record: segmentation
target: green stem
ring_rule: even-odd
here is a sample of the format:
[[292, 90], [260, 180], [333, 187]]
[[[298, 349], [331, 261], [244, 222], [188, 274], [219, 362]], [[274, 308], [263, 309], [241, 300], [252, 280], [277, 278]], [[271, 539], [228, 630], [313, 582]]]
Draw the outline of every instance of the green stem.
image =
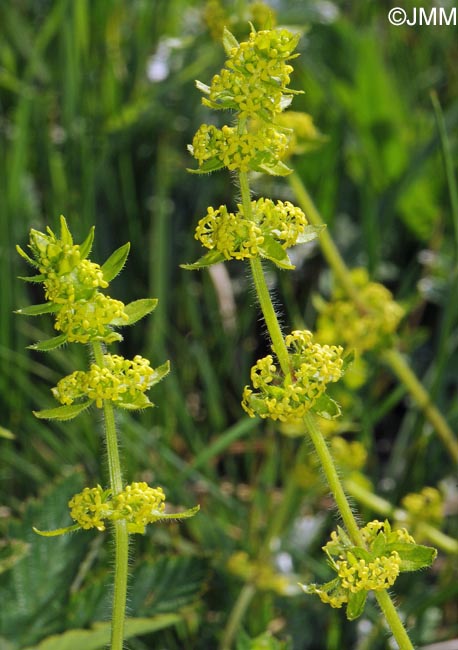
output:
[[399, 646], [399, 650], [414, 650], [414, 647], [400, 618], [398, 612], [386, 590], [374, 592], [379, 605], [392, 632]]
[[431, 401], [428, 393], [410, 368], [407, 363], [398, 351], [394, 349], [388, 349], [381, 354], [381, 358], [390, 366], [393, 371], [404, 384], [422, 411], [424, 415], [429, 421], [447, 449], [455, 462], [458, 462], [458, 441], [447, 423], [441, 413]]
[[355, 545], [364, 547], [364, 543], [358, 526], [341, 483], [335, 465], [328, 447], [321, 432], [316, 424], [314, 416], [307, 412], [304, 418], [304, 422], [315, 448], [330, 488], [343, 521], [352, 540]]
[[251, 583], [247, 583], [241, 590], [229, 617], [228, 622], [226, 626], [220, 643], [219, 650], [230, 650], [237, 631], [246, 612], [256, 592], [256, 587]]
[[[432, 403], [426, 390], [398, 351], [392, 349], [384, 352], [382, 356], [393, 372], [406, 387], [433, 427], [454, 460], [458, 463], [458, 441], [442, 414]], [[367, 307], [361, 301], [356, 288], [352, 280], [350, 272], [327, 230], [323, 230], [319, 236], [321, 248], [326, 259], [333, 271], [336, 279], [359, 310], [363, 313], [367, 311]], [[288, 178], [299, 204], [312, 224], [318, 226], [323, 225], [324, 221], [297, 173], [293, 172]]]
[[[123, 647], [128, 575], [128, 537], [127, 524], [125, 520], [114, 521], [115, 551], [115, 564], [114, 587], [111, 632], [111, 650], [122, 650]], [[114, 412], [113, 404], [105, 400], [103, 406], [104, 412], [106, 444], [110, 485], [113, 495], [120, 493], [123, 488], [123, 483]], [[93, 350], [95, 361], [100, 367], [104, 367], [103, 350], [100, 342], [93, 342]]]

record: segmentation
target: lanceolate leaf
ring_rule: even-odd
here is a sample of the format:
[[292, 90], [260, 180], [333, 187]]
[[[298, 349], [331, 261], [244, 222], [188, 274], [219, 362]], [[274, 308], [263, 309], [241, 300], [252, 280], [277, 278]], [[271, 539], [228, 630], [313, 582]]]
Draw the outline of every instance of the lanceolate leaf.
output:
[[104, 278], [108, 283], [117, 276], [121, 271], [126, 261], [130, 248], [130, 243], [127, 243], [122, 246], [113, 252], [110, 256], [102, 266], [102, 270]]
[[223, 40], [222, 38], [224, 48], [227, 55], [229, 55], [232, 49], [239, 47], [239, 43], [232, 33], [224, 26], [223, 36]]
[[346, 615], [349, 620], [354, 620], [358, 618], [363, 612], [368, 592], [366, 590], [362, 590], [356, 593], [350, 593], [348, 602], [346, 610]]
[[270, 175], [277, 176], [284, 176], [289, 175], [293, 171], [287, 165], [280, 161], [276, 161], [271, 163], [265, 162], [258, 164], [252, 166], [254, 170], [266, 173]]
[[206, 161], [197, 169], [187, 168], [187, 172], [195, 174], [204, 174], [213, 172], [218, 170], [224, 168], [224, 163], [220, 159], [215, 157]]
[[400, 570], [403, 572], [414, 571], [428, 567], [432, 564], [437, 555], [437, 550], [434, 548], [416, 544], [412, 544], [407, 542], [394, 542], [386, 545], [386, 551], [389, 552], [396, 550], [399, 554], [401, 561]]
[[89, 407], [93, 402], [95, 400], [88, 400], [88, 401], [76, 404], [62, 406], [33, 412], [36, 417], [40, 419], [53, 419], [63, 421], [70, 420], [74, 418]]
[[170, 363], [171, 362], [167, 361], [165, 363], [155, 369], [153, 378], [152, 385], [154, 385], [163, 379], [170, 371]]
[[312, 410], [313, 411], [325, 419], [330, 420], [337, 418], [341, 415], [341, 410], [339, 405], [325, 393], [318, 398], [313, 407]]
[[216, 250], [211, 250], [206, 254], [194, 263], [186, 264], [181, 264], [180, 267], [186, 270], [198, 270], [226, 260], [226, 259], [222, 253]]
[[291, 270], [295, 268], [292, 264], [284, 248], [270, 235], [264, 233], [264, 240], [263, 245], [259, 247], [259, 249], [261, 256], [275, 263], [279, 267], [283, 269]]
[[42, 531], [33, 526], [33, 531], [37, 534], [44, 537], [51, 537], [58, 536], [81, 529], [81, 527], [79, 524], [76, 524], [65, 527], [48, 531]]
[[42, 283], [46, 279], [45, 275], [41, 274], [33, 276], [18, 276], [18, 279], [22, 280], [26, 282], [35, 283]]
[[33, 305], [16, 310], [16, 314], [28, 316], [35, 316], [47, 313], [54, 313], [60, 310], [61, 306], [51, 302], [46, 303]]
[[194, 516], [200, 510], [200, 506], [198, 505], [182, 512], [166, 514], [157, 512], [158, 517], [157, 522], [159, 523], [163, 521], [177, 521], [182, 519], [186, 519]]
[[80, 246], [80, 251], [81, 259], [86, 259], [89, 254], [91, 250], [93, 241], [94, 239], [94, 234], [95, 228], [93, 225], [90, 230], [88, 235], [85, 240]]
[[297, 244], [302, 244], [307, 243], [317, 238], [320, 232], [322, 232], [326, 227], [326, 225], [314, 226], [310, 225], [305, 227], [304, 231], [299, 235], [296, 241]]
[[138, 321], [153, 311], [156, 307], [158, 303], [158, 299], [140, 299], [127, 304], [124, 310], [129, 317], [127, 321], [122, 319], [116, 319], [111, 322], [111, 325], [120, 326], [124, 326], [131, 325]]
[[67, 339], [67, 334], [61, 334], [61, 335], [42, 341], [38, 342], [35, 344], [28, 346], [29, 349], [40, 351], [50, 351], [55, 349], [61, 346], [66, 343]]

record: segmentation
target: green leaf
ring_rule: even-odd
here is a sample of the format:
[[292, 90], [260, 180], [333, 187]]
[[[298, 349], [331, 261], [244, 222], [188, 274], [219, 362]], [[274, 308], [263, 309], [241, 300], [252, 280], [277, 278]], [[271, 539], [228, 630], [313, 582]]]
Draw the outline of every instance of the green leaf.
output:
[[61, 334], [61, 335], [42, 341], [36, 343], [27, 347], [30, 349], [40, 351], [50, 351], [55, 349], [61, 346], [66, 343], [67, 339], [67, 334]]
[[187, 168], [187, 172], [195, 174], [206, 174], [211, 172], [216, 171], [225, 167], [224, 163], [218, 158], [214, 157], [206, 161], [200, 165], [198, 169]]
[[356, 593], [349, 592], [348, 602], [346, 610], [346, 615], [349, 620], [354, 620], [358, 618], [363, 612], [367, 597], [367, 590], [363, 590]]
[[70, 420], [74, 418], [89, 407], [95, 400], [88, 400], [88, 401], [76, 404], [62, 406], [54, 408], [41, 410], [42, 411], [33, 411], [34, 415], [39, 419], [44, 419], [64, 421]]
[[355, 359], [355, 350], [351, 350], [343, 359], [343, 361], [342, 372], [345, 373], [347, 369], [351, 366]]
[[223, 46], [227, 55], [229, 55], [232, 49], [239, 47], [239, 43], [232, 33], [224, 26], [223, 34], [222, 43], [223, 41]]
[[33, 276], [18, 276], [18, 279], [22, 280], [26, 282], [35, 283], [39, 283], [44, 282], [45, 278], [46, 279], [45, 275], [41, 274]]
[[338, 418], [341, 414], [341, 410], [339, 404], [328, 396], [325, 392], [316, 401], [314, 405], [311, 410], [323, 418], [328, 420], [332, 420]]
[[154, 374], [152, 379], [152, 383], [151, 385], [153, 386], [161, 381], [170, 371], [170, 363], [171, 362], [167, 361], [165, 363], [158, 367], [154, 369]]
[[[157, 523], [161, 523], [161, 522], [169, 520], [174, 521], [178, 521], [183, 519], [187, 519], [192, 517], [198, 513], [200, 509], [200, 505], [198, 505], [186, 510], [181, 512], [175, 513], [166, 514], [158, 512], [157, 515], [158, 516]], [[153, 514], [157, 514], [154, 511]]]
[[94, 238], [95, 227], [93, 226], [92, 226], [88, 234], [88, 235], [84, 241], [80, 246], [80, 253], [81, 259], [86, 259], [89, 254], [91, 250]]
[[109, 282], [115, 278], [121, 271], [125, 263], [129, 253], [130, 247], [130, 243], [127, 243], [122, 246], [113, 252], [110, 256], [102, 266], [102, 270], [104, 279]]
[[61, 306], [51, 302], [41, 304], [33, 305], [16, 310], [15, 313], [20, 315], [31, 316], [35, 316], [47, 313], [54, 313], [58, 312], [61, 308]]
[[216, 250], [211, 250], [194, 263], [186, 264], [180, 264], [180, 267], [186, 270], [197, 270], [222, 262], [226, 260], [225, 256], [220, 252]]
[[[41, 642], [37, 645], [27, 647], [25, 650], [74, 650], [82, 648], [85, 650], [98, 650], [110, 643], [111, 627], [111, 623], [107, 622], [95, 623], [90, 630], [70, 630], [62, 634], [51, 636]], [[149, 618], [138, 618], [126, 619], [125, 626], [124, 638], [127, 639], [153, 632], [178, 624], [183, 618], [177, 614], [162, 614]]]
[[60, 217], [61, 236], [61, 240], [66, 244], [70, 246], [74, 245], [73, 244], [73, 239], [70, 231], [68, 228], [67, 223], [65, 218], [62, 214]]
[[318, 238], [319, 234], [326, 228], [326, 225], [321, 225], [319, 226], [307, 225], [304, 230], [298, 237], [295, 244], [302, 244], [307, 243], [314, 240], [314, 239]]
[[16, 245], [16, 250], [21, 257], [22, 257], [29, 263], [33, 266], [37, 268], [39, 267], [39, 264], [33, 259], [18, 245]]
[[81, 527], [79, 524], [76, 524], [65, 527], [48, 531], [42, 531], [35, 527], [36, 526], [32, 527], [33, 531], [37, 534], [43, 537], [53, 537], [58, 536], [81, 529]]
[[257, 163], [253, 164], [253, 170], [263, 172], [275, 176], [284, 176], [289, 175], [293, 171], [286, 164], [280, 161], [275, 161], [273, 162], [264, 162], [256, 164]]
[[412, 544], [408, 542], [394, 542], [386, 545], [386, 551], [390, 552], [394, 550], [398, 552], [401, 559], [400, 571], [403, 572], [415, 571], [421, 569], [431, 566], [437, 555], [437, 550], [434, 548], [416, 544]]
[[259, 249], [261, 256], [273, 262], [280, 268], [288, 270], [291, 270], [295, 268], [292, 264], [285, 250], [271, 235], [263, 233], [264, 237], [263, 245], [259, 247]]
[[120, 318], [112, 320], [111, 325], [120, 326], [127, 326], [135, 323], [153, 311], [156, 307], [158, 303], [158, 299], [139, 299], [126, 305], [124, 311], [129, 317], [127, 321]]

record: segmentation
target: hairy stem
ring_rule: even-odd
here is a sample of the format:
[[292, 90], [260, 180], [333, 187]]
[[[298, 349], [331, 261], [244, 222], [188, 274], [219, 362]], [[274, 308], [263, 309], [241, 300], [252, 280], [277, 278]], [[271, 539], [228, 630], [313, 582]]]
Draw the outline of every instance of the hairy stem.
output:
[[[128, 576], [128, 534], [126, 520], [119, 520], [114, 522], [115, 550], [115, 564], [114, 587], [111, 634], [111, 650], [122, 650], [123, 646]], [[105, 400], [103, 405], [105, 426], [106, 445], [110, 485], [113, 495], [120, 493], [123, 488], [122, 474], [115, 420], [114, 409], [111, 403]], [[103, 350], [100, 342], [93, 342], [93, 350], [95, 361], [100, 367], [104, 367]]]
[[[347, 499], [330, 452], [321, 432], [317, 426], [313, 415], [307, 413], [304, 418], [304, 423], [313, 443], [337, 506], [348, 533], [353, 542], [357, 546], [364, 547], [364, 543], [357, 523]], [[250, 259], [254, 282], [265, 321], [273, 346], [283, 372], [286, 377], [290, 372], [288, 352], [270, 296], [260, 260], [256, 258], [251, 260]], [[375, 592], [381, 608], [396, 640], [401, 650], [413, 650], [413, 647], [396, 609], [390, 598], [389, 594], [385, 591]], [[248, 210], [248, 205], [250, 196], [247, 176], [240, 174], [240, 185], [244, 210]], [[250, 212], [245, 212], [245, 216], [249, 216]]]

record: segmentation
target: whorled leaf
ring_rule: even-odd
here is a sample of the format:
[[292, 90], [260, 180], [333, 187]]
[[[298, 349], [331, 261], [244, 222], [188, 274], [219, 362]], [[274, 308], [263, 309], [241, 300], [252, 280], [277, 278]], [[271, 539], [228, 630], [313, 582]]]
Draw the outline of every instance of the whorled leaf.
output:
[[109, 257], [101, 267], [105, 281], [110, 282], [120, 273], [125, 263], [129, 253], [130, 247], [130, 243], [127, 243], [115, 250]]
[[42, 314], [51, 313], [56, 313], [61, 309], [61, 305], [58, 305], [52, 302], [45, 303], [32, 305], [22, 308], [15, 311], [16, 314], [28, 316], [37, 316]]
[[67, 342], [67, 334], [60, 334], [58, 336], [38, 342], [29, 346], [28, 345], [28, 349], [47, 352], [59, 348]]
[[114, 326], [127, 326], [135, 323], [153, 311], [156, 307], [158, 303], [158, 299], [140, 299], [130, 303], [125, 306], [124, 311], [128, 315], [128, 320], [118, 319], [114, 319], [110, 324]]
[[187, 270], [198, 270], [222, 262], [226, 260], [225, 256], [220, 252], [216, 250], [211, 250], [195, 262], [187, 264], [180, 264], [180, 268]]
[[34, 415], [39, 419], [45, 419], [63, 421], [71, 420], [88, 408], [93, 404], [94, 400], [87, 400], [87, 401], [69, 405], [65, 405], [53, 408], [41, 410], [42, 411], [33, 411]]

